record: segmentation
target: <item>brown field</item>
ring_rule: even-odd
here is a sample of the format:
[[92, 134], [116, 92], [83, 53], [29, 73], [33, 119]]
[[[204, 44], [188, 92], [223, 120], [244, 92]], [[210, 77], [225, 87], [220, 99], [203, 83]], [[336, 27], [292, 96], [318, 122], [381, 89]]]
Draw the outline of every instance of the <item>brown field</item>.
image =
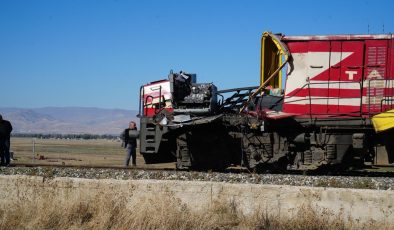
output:
[[[123, 167], [125, 156], [126, 156], [125, 149], [121, 147], [121, 142], [116, 140], [108, 140], [102, 139], [96, 140], [54, 139], [34, 139], [34, 155], [33, 152], [33, 138], [11, 138], [11, 149], [14, 153], [14, 160], [11, 164], [41, 164], [58, 165], [81, 166], [92, 166], [115, 167]], [[142, 167], [156, 168], [157, 167], [174, 167], [174, 163], [166, 164], [145, 165], [143, 157], [139, 153], [138, 147], [137, 149], [137, 166]]]

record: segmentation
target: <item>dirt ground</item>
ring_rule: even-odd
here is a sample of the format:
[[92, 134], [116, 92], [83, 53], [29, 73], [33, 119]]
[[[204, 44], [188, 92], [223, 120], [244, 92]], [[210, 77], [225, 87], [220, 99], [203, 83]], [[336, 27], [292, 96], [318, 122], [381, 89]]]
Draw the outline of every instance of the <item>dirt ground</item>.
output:
[[[27, 138], [11, 138], [11, 151], [13, 152], [14, 158], [11, 164], [47, 164], [51, 165], [88, 166], [119, 167], [123, 167], [126, 154], [125, 149], [121, 147], [121, 142], [118, 140], [107, 140], [103, 139], [97, 140], [86, 140], [64, 139], [49, 139]], [[139, 153], [139, 149], [137, 148], [137, 167], [156, 168], [169, 168], [176, 167], [174, 163], [146, 165], [143, 158]]]

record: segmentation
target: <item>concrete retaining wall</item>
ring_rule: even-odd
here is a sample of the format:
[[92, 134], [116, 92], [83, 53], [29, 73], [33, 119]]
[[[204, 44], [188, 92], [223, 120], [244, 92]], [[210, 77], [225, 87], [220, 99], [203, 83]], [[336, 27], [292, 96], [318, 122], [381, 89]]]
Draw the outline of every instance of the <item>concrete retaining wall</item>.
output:
[[317, 188], [309, 187], [244, 184], [235, 184], [212, 182], [153, 180], [113, 180], [105, 179], [101, 180], [70, 178], [62, 178], [46, 179], [42, 177], [28, 176], [9, 176], [1, 175], [0, 180], [0, 208], [10, 208], [18, 202], [28, 201], [39, 202], [43, 199], [54, 198], [59, 202], [83, 201], [101, 194], [110, 194], [115, 197], [125, 197], [130, 204], [145, 197], [156, 197], [160, 194], [175, 197], [192, 209], [199, 210], [211, 207], [216, 201], [234, 203], [237, 209], [245, 214], [260, 210], [268, 211], [275, 215], [291, 216], [302, 206], [308, 206], [315, 207], [320, 210], [335, 214], [342, 213], [344, 217], [363, 222], [373, 220], [394, 224], [394, 191], [387, 191], [356, 189]]

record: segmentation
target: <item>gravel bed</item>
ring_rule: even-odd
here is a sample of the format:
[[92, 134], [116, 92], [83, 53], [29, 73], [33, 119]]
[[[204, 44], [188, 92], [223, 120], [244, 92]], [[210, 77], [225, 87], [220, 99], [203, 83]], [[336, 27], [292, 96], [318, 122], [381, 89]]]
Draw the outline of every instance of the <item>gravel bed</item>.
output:
[[365, 177], [343, 176], [315, 176], [280, 174], [259, 174], [237, 173], [198, 172], [170, 171], [156, 170], [158, 171], [133, 169], [134, 170], [120, 169], [108, 169], [86, 168], [67, 168], [45, 167], [8, 167], [10, 168], [0, 167], [0, 175], [24, 175], [41, 176], [46, 178], [61, 177], [83, 178], [90, 179], [114, 179], [125, 180], [132, 179], [137, 180], [148, 179], [171, 180], [196, 181], [205, 181], [233, 183], [256, 184], [290, 185], [297, 186], [324, 187], [352, 188], [365, 189], [390, 190], [394, 190], [394, 178], [390, 177]]

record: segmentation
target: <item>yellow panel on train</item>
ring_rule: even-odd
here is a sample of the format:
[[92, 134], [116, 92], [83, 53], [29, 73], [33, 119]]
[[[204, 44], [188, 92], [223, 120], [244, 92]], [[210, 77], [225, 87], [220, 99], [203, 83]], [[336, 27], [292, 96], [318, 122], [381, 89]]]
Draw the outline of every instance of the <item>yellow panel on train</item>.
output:
[[372, 121], [374, 128], [376, 132], [381, 132], [389, 129], [394, 128], [394, 109], [392, 110], [390, 110], [383, 113], [381, 113], [372, 117]]

